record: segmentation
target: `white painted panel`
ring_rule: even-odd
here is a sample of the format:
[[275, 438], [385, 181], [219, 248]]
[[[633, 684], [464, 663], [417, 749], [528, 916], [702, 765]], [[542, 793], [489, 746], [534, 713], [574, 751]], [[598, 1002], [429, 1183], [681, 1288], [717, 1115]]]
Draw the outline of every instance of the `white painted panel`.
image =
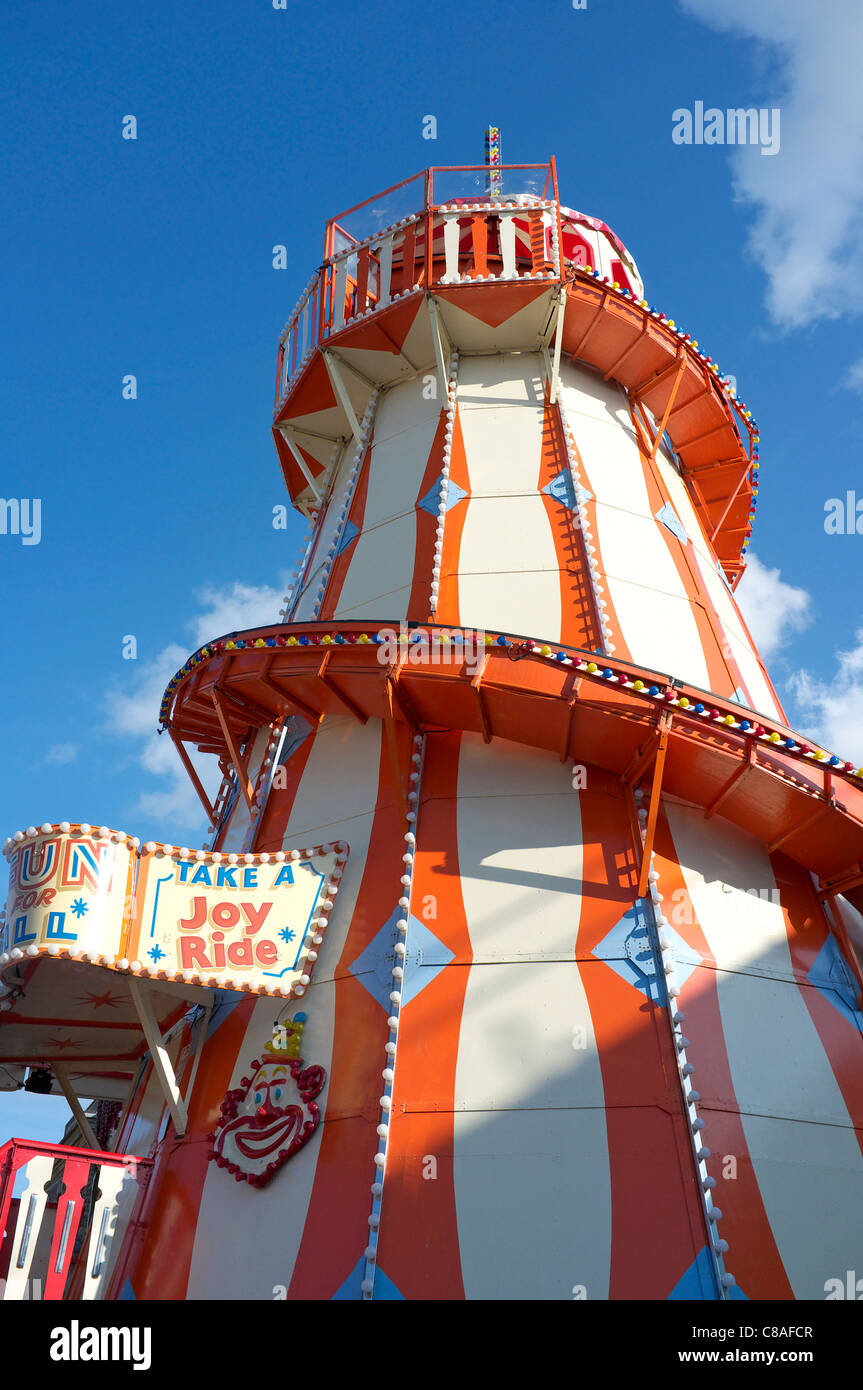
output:
[[466, 520], [461, 547], [459, 569], [461, 574], [483, 574], [493, 569], [500, 572], [522, 572], [526, 574], [548, 568], [558, 589], [557, 611], [559, 617], [559, 573], [544, 501], [541, 495], [535, 491], [527, 495], [487, 497], [471, 496], [468, 514], [472, 541], [466, 553], [464, 538], [469, 528]]
[[[839, 1279], [845, 1288], [848, 1270], [855, 1270], [857, 1279], [863, 1277], [860, 1254], [863, 1241], [860, 1216], [863, 1191], [860, 1168], [860, 1151], [852, 1130], [824, 1124], [802, 1124], [751, 1114], [745, 1124], [746, 1137], [763, 1197], [770, 1194], [765, 1206], [796, 1299], [824, 1301], [831, 1279]], [[733, 1269], [734, 1245], [728, 1255], [728, 1267]]]
[[416, 504], [439, 420], [440, 402], [423, 400], [421, 377], [392, 387], [381, 398], [377, 410], [362, 531], [354, 547], [336, 611], [336, 617], [370, 616], [399, 620], [406, 615], [416, 552]]
[[617, 385], [568, 365], [565, 375], [563, 402], [585, 471], [584, 482], [596, 498], [596, 536], [601, 566], [622, 634], [633, 660], [704, 687], [708, 686], [708, 669], [699, 631], [685, 586], [651, 507], [642, 459], [624, 394]]
[[363, 531], [356, 541], [335, 614], [337, 618], [367, 617], [398, 622], [406, 616], [413, 576], [416, 542], [416, 513], [408, 514]]
[[564, 386], [563, 397], [568, 421], [587, 475], [587, 485], [599, 501], [646, 518], [653, 517], [644, 471], [644, 466], [625, 399], [615, 383], [604, 383], [598, 378], [580, 372], [578, 384]]
[[[587, 485], [596, 495], [598, 538], [603, 563], [609, 576], [635, 584], [645, 584], [690, 601], [662, 536], [657, 530], [654, 542], [602, 508], [603, 501], [616, 509], [653, 517], [644, 474], [628, 408], [620, 387], [564, 363], [563, 400], [585, 469]], [[679, 609], [660, 603], [655, 613], [635, 589], [621, 590], [612, 577], [608, 587], [634, 660], [668, 671], [705, 689], [710, 689], [706, 660], [694, 616], [678, 618]], [[741, 622], [733, 597], [716, 570], [714, 556], [685, 485], [671, 462], [659, 452], [658, 465], [667, 492], [697, 552], [704, 587], [727, 631], [717, 635], [731, 647], [756, 708], [767, 715], [782, 717]], [[659, 638], [666, 656], [650, 656], [653, 635]], [[642, 634], [634, 643], [629, 635], [633, 630]], [[642, 626], [645, 620], [651, 622], [650, 635]], [[630, 617], [624, 623], [622, 607]]]
[[703, 589], [715, 609], [723, 630], [718, 634], [721, 642], [727, 643], [739, 667], [754, 709], [770, 717], [784, 720], [784, 715], [765, 678], [758, 654], [744, 628], [735, 599], [716, 568], [716, 557], [705, 535], [686, 486], [671, 462], [660, 453], [658, 460], [661, 477], [670, 498], [692, 542]]
[[[454, 1130], [454, 1182], [463, 1283], [467, 1299], [525, 1300], [570, 1300], [576, 1285], [584, 1285], [589, 1299], [607, 1299], [609, 1290], [611, 1229], [609, 1166], [604, 1110], [580, 1102], [572, 1108], [546, 1109], [547, 1092], [540, 1088], [524, 1098], [521, 1109], [456, 1112]], [[496, 1030], [496, 1039], [485, 1034], [486, 1045], [492, 1047], [514, 1037], [507, 1011], [494, 1012], [499, 990], [508, 991], [512, 974], [525, 966], [477, 967], [491, 975], [488, 986], [492, 1011], [488, 1021]], [[568, 977], [578, 969], [575, 965], [533, 968], [535, 989], [544, 990], [552, 972]], [[550, 1040], [524, 1031], [517, 1036], [530, 1053]], [[574, 1095], [566, 1091], [566, 1104], [572, 1106]], [[579, 1069], [570, 1062], [573, 1078]], [[536, 1077], [524, 1081], [536, 1087]]]
[[460, 842], [463, 831], [470, 839], [470, 861], [460, 855], [463, 894], [470, 905], [469, 924], [474, 960], [573, 960], [580, 912], [580, 887], [583, 865], [579, 795], [572, 785], [571, 769], [552, 754], [495, 741], [493, 750], [477, 736], [464, 738], [460, 757], [458, 817]]
[[458, 398], [460, 412], [465, 412], [494, 404], [513, 406], [542, 406], [544, 389], [544, 366], [541, 353], [520, 353], [505, 355], [481, 355], [462, 358], [459, 363]]
[[[733, 1084], [761, 1195], [786, 1270], [797, 1298], [823, 1297], [823, 1280], [859, 1265], [860, 1225], [848, 1217], [863, 1204], [863, 1159], [842, 1094], [800, 990], [792, 979], [792, 965], [781, 905], [749, 895], [745, 890], [774, 887], [770, 858], [759, 844], [723, 822], [705, 821], [701, 811], [665, 802], [677, 854], [697, 919], [720, 968], [715, 976], [721, 1019]], [[687, 990], [699, 989], [700, 968], [683, 988], [681, 1000], [685, 1010]], [[693, 1034], [689, 1058], [697, 1065], [699, 1038]]]
[[497, 629], [558, 640], [561, 628], [561, 599], [560, 574], [545, 506], [538, 492], [530, 496], [470, 498], [459, 555], [459, 612], [462, 625]]
[[378, 445], [410, 430], [431, 424], [434, 432], [440, 417], [441, 402], [435, 399], [425, 399], [423, 395], [423, 377], [419, 376], [399, 383], [384, 391], [379, 398], [374, 425], [374, 440]]
[[518, 406], [490, 402], [482, 409], [460, 408], [460, 420], [465, 449], [471, 493], [477, 495], [495, 495], [537, 492], [540, 475], [543, 407], [526, 404]]
[[337, 617], [347, 620], [358, 620], [366, 619], [370, 622], [380, 620], [397, 625], [406, 620], [411, 591], [411, 587], [403, 586], [384, 595], [370, 597], [359, 600], [352, 606], [338, 609]]
[[584, 419], [624, 429], [634, 441], [636, 436], [626, 393], [620, 385], [613, 381], [605, 382], [599, 374], [563, 361], [560, 372], [562, 399], [567, 414], [570, 418], [570, 425], [578, 438]]
[[[458, 814], [459, 862], [467, 923], [476, 959], [490, 961], [511, 957], [513, 963], [475, 963], [469, 968], [455, 1080], [454, 1179], [463, 1277], [467, 1298], [509, 1298], [570, 1299], [574, 1284], [586, 1284], [589, 1298], [608, 1297], [611, 1236], [610, 1177], [602, 1079], [588, 1006], [573, 952], [579, 924], [581, 857], [578, 794], [571, 789], [568, 769], [551, 757], [496, 744], [493, 752], [475, 736], [462, 742]], [[585, 1049], [573, 1049], [573, 1028], [584, 1025], [589, 1041]], [[524, 960], [531, 950], [545, 960]]]
[[713, 604], [723, 628], [722, 635], [727, 642], [738, 665], [754, 709], [768, 716], [784, 722], [784, 715], [770, 688], [752, 644], [744, 628], [735, 602], [718, 573], [713, 567], [701, 561], [700, 556], [696, 555], [696, 563], [706, 592]]
[[[327, 718], [316, 739], [302, 779], [283, 845], [297, 848], [343, 837], [350, 844], [350, 856], [308, 994], [289, 1009], [289, 1016], [302, 1009], [308, 1016], [303, 1038], [304, 1059], [331, 1070], [335, 995], [333, 972], [344, 947], [366, 861], [378, 786], [381, 724]], [[311, 1197], [320, 1143], [320, 1131], [292, 1157], [271, 1185], [261, 1190], [234, 1180], [215, 1165], [210, 1165], [202, 1194], [187, 1294], [188, 1299], [239, 1298], [272, 1299], [274, 1286], [290, 1284]], [[272, 1025], [285, 1007], [284, 1001], [260, 999], [255, 1006], [229, 1084], [236, 1088], [248, 1064], [272, 1034]], [[318, 1102], [325, 1122], [328, 1086]], [[236, 1269], [244, 1269], [244, 1280], [237, 1282]], [[230, 1259], [223, 1258], [226, 1245], [231, 1251]]]
[[459, 580], [459, 622], [463, 627], [486, 631], [502, 631], [518, 636], [540, 638], [552, 643], [560, 641], [560, 589], [558, 573], [540, 572], [529, 573], [491, 572], [483, 574], [461, 574]]
[[[376, 806], [380, 758], [381, 724], [374, 720], [363, 726], [350, 716], [327, 715], [317, 731], [282, 844], [282, 848], [299, 848], [342, 838], [349, 841], [351, 850], [339, 898], [339, 914], [341, 914], [353, 874], [354, 855], [349, 823], [355, 819], [359, 821]], [[322, 948], [316, 979], [328, 953]], [[331, 921], [336, 923], [335, 909]]]
[[385, 440], [374, 439], [371, 456], [368, 490], [363, 519], [364, 530], [413, 509], [421, 492], [421, 485], [433, 443], [437, 421], [426, 420]]
[[560, 579], [553, 538], [542, 496], [538, 491], [544, 414], [542, 364], [536, 353], [516, 356], [466, 358], [460, 362], [458, 393], [460, 418], [471, 488], [459, 551], [460, 621], [466, 625], [558, 638], [561, 626]]
[[[598, 502], [596, 508], [596, 535], [599, 551], [598, 559], [618, 621], [620, 633], [627, 644], [633, 661], [668, 673], [707, 689], [709, 685], [707, 662], [697, 623], [684, 585], [656, 521]], [[594, 483], [601, 470], [597, 465], [591, 476]]]
[[605, 585], [615, 609], [621, 632], [627, 643], [633, 662], [690, 682], [703, 689], [708, 687], [706, 662], [690, 607], [685, 599], [614, 578], [606, 578]]
[[711, 545], [705, 536], [701, 521], [693, 503], [687, 487], [676, 468], [667, 457], [664, 450], [660, 449], [656, 460], [663, 485], [695, 548], [709, 567], [715, 568], [716, 558]]
[[[762, 843], [735, 826], [721, 820], [705, 821], [701, 811], [674, 803], [667, 798], [665, 804], [688, 887], [691, 879], [697, 890], [699, 903], [708, 911], [711, 920], [721, 924], [710, 943], [718, 966], [728, 971], [753, 972], [793, 980], [787, 935], [770, 860]], [[700, 919], [699, 906], [695, 905], [696, 916]]]

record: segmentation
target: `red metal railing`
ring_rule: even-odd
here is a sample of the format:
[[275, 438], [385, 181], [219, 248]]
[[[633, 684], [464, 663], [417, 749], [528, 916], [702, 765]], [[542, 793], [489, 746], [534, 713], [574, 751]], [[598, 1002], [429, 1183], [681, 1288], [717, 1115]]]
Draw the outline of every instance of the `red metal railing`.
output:
[[[74, 1267], [75, 1296], [86, 1300], [102, 1297], [133, 1209], [142, 1192], [152, 1167], [151, 1161], [134, 1156], [12, 1138], [0, 1148], [0, 1267], [4, 1272], [0, 1297], [9, 1300], [32, 1298], [59, 1300], [69, 1293], [70, 1277]], [[12, 1200], [16, 1176], [23, 1168], [26, 1185], [17, 1202]]]
[[[554, 159], [547, 164], [503, 165], [502, 173], [534, 174], [535, 189], [491, 196], [481, 186], [489, 169], [484, 165], [430, 168], [330, 219], [326, 224], [324, 264], [304, 290], [281, 337], [278, 359], [275, 407], [277, 411], [311, 351], [351, 321], [387, 305], [405, 292], [494, 273], [509, 279], [540, 275], [559, 279], [561, 267], [562, 226]], [[446, 179], [458, 175], [466, 188], [447, 199]], [[377, 222], [378, 230], [365, 231], [365, 225]]]

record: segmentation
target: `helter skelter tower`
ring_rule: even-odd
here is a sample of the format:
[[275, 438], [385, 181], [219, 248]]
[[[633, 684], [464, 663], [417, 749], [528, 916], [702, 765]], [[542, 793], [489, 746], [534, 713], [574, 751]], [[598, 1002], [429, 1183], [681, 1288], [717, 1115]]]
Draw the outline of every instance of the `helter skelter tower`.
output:
[[[607, 225], [560, 205], [554, 165], [502, 168], [494, 130], [486, 168], [430, 170], [327, 224], [324, 263], [305, 290], [280, 342], [274, 438], [291, 500], [311, 520], [308, 547], [281, 622], [206, 644], [170, 682], [161, 717], [191, 770], [185, 744], [219, 754], [226, 777], [211, 814], [214, 851], [241, 859], [330, 842], [350, 847], [327, 926], [318, 923], [305, 977], [288, 999], [219, 993], [208, 1023], [179, 1024], [174, 1068], [198, 1066], [185, 1135], [178, 1144], [157, 1083], [145, 1072], [115, 1147], [154, 1161], [146, 1199], [118, 1260], [111, 1293], [150, 1297], [405, 1298], [819, 1298], [860, 1265], [863, 1105], [860, 944], [863, 897], [863, 772], [792, 732], [734, 600], [757, 491], [757, 430], [699, 345], [647, 301], [634, 260]], [[226, 1092], [234, 1108], [299, 1011], [305, 1064], [315, 1064], [319, 1126], [275, 1172], [256, 1167], [253, 1129], [228, 1161], [207, 1163]], [[197, 987], [238, 985], [200, 969]]]

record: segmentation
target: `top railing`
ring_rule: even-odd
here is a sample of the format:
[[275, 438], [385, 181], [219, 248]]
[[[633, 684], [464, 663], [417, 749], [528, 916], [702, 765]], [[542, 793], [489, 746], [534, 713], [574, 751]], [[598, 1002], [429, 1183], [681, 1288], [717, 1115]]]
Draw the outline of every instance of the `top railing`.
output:
[[505, 203], [520, 194], [545, 199], [557, 195], [554, 159], [544, 164], [500, 165], [501, 176], [517, 174], [517, 178], [505, 179], [511, 186], [505, 191], [491, 196], [486, 183], [491, 169], [488, 165], [448, 166], [430, 167], [332, 217], [325, 226], [325, 260], [364, 240], [384, 227], [416, 213], [458, 201], [472, 203], [484, 201]]
[[325, 225], [325, 262], [305, 288], [280, 338], [275, 406], [277, 411], [313, 350], [345, 326], [413, 291], [492, 274], [504, 279], [561, 277], [562, 225], [554, 158], [546, 163], [500, 166], [504, 190], [491, 195], [487, 188], [489, 165], [432, 167], [332, 217]]

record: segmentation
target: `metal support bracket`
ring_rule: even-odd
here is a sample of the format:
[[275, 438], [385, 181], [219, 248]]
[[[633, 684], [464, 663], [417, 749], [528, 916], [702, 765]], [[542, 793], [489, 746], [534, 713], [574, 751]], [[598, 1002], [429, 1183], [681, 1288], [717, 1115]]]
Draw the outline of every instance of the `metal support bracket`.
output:
[[444, 331], [434, 297], [430, 293], [427, 298], [430, 322], [440, 389], [442, 406], [446, 401], [448, 396], [447, 354], [444, 349]]
[[555, 332], [554, 355], [550, 381], [550, 404], [555, 405], [557, 398], [565, 313], [566, 307], [566, 288], [561, 287], [558, 302]]
[[317, 502], [321, 503], [321, 495], [306, 462], [286, 425], [280, 423], [278, 427], [296, 463], [307, 482]]
[[188, 1121], [185, 1105], [178, 1086], [171, 1062], [156, 1020], [146, 985], [132, 976], [128, 981], [129, 990], [149, 1049], [154, 1070], [173, 1121], [178, 1138], [186, 1133]]
[[228, 752], [238, 780], [238, 784], [250, 813], [254, 812], [253, 790], [248, 772], [248, 765], [242, 758], [219, 699], [219, 694], [214, 686], [211, 692], [212, 701], [222, 730]]
[[337, 398], [346, 414], [355, 440], [358, 445], [362, 443], [361, 429], [342, 377], [339, 360], [331, 350], [322, 353], [330, 380]]

